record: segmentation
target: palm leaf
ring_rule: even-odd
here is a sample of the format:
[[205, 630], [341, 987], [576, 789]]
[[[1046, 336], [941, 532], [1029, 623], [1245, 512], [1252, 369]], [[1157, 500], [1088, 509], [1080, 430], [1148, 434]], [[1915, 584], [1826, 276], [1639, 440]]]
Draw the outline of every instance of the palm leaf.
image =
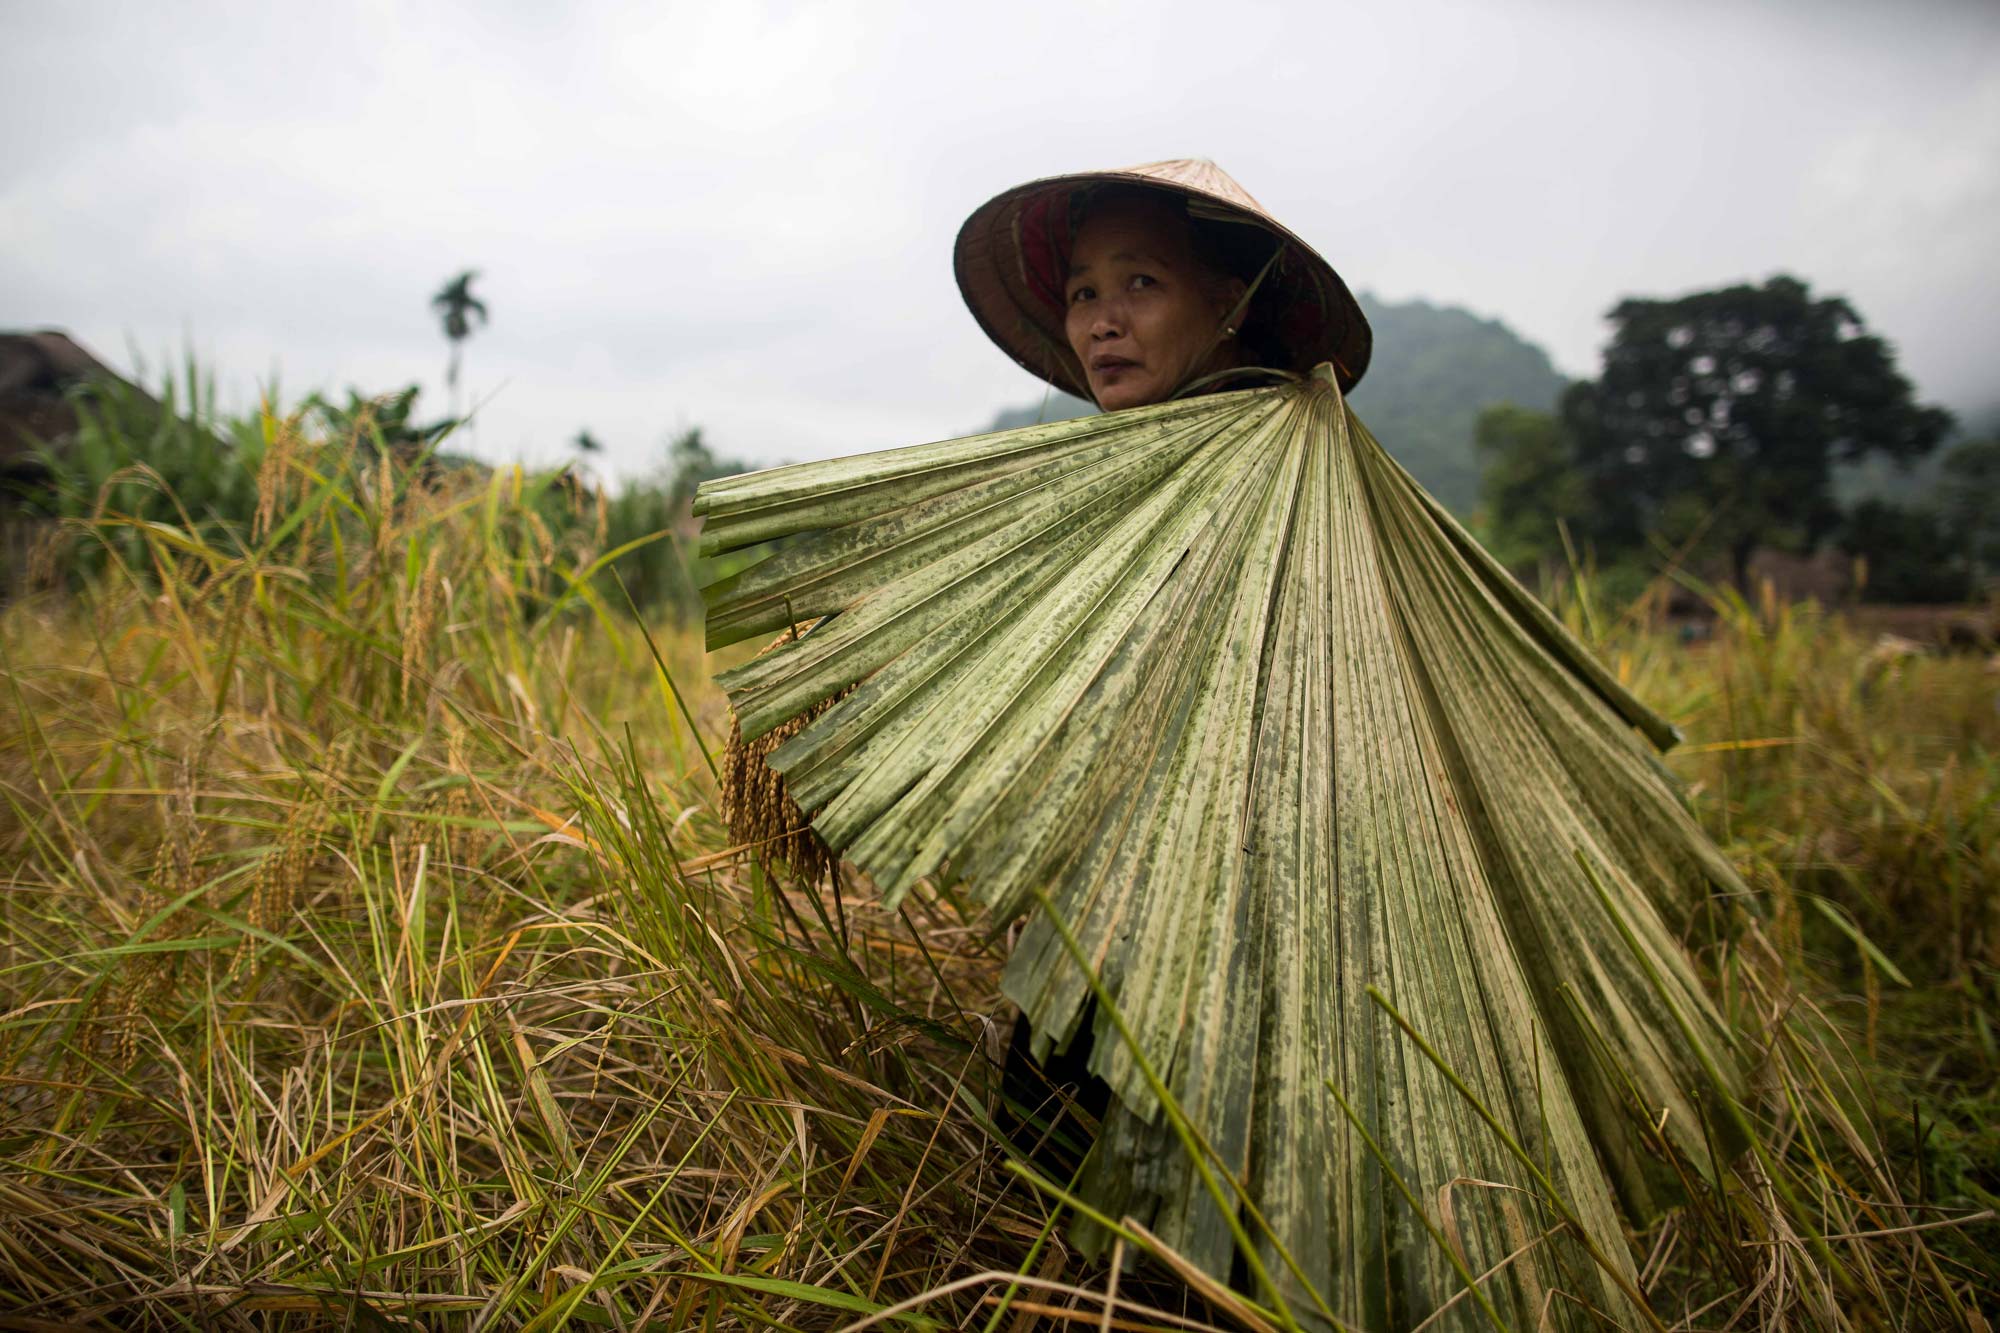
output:
[[[1091, 1062], [1117, 1093], [1084, 1192], [1099, 1213], [1131, 1216], [1218, 1276], [1229, 1273], [1233, 1240], [1136, 1057], [1140, 1056], [1268, 1224], [1265, 1266], [1290, 1278], [1279, 1244], [1347, 1322], [1373, 1328], [1413, 1325], [1461, 1289], [1459, 1267], [1389, 1187], [1394, 1178], [1425, 1202], [1462, 1177], [1509, 1187], [1459, 1189], [1448, 1228], [1472, 1273], [1494, 1266], [1565, 1215], [1582, 1222], [1530, 1248], [1485, 1285], [1502, 1311], [1533, 1327], [1552, 1288], [1627, 1314], [1624, 1276], [1593, 1265], [1588, 1249], [1628, 1263], [1611, 1196], [1643, 1209], [1660, 1182], [1630, 1127], [1634, 1101], [1694, 1162], [1709, 1165], [1701, 1096], [1726, 1094], [1705, 1071], [1733, 1069], [1726, 1032], [1676, 938], [1711, 887], [1741, 888], [1692, 820], [1651, 748], [1675, 738], [1395, 464], [1353, 415], [1327, 369], [1297, 382], [716, 481], [697, 492], [705, 556], [771, 542], [769, 556], [707, 590], [711, 648], [824, 616], [813, 630], [722, 676], [748, 738], [854, 688], [771, 756], [818, 832], [894, 900], [943, 867], [1004, 918], [1044, 891], [1132, 1032], [1122, 1043], [1098, 1009]], [[1076, 1035], [1092, 988], [1052, 922], [1040, 914], [1026, 927], [1002, 980], [1045, 1053]], [[1432, 1045], [1460, 1084], [1404, 1039], [1370, 987]], [[1484, 1112], [1544, 1168], [1539, 1181], [1481, 1119]], [[1597, 867], [1631, 942], [1579, 866]], [[1572, 1212], [1533, 1200], [1552, 1181]], [[1440, 1323], [1484, 1317], [1464, 1299]], [[1369, 1133], [1348, 1124], [1330, 1082]]]

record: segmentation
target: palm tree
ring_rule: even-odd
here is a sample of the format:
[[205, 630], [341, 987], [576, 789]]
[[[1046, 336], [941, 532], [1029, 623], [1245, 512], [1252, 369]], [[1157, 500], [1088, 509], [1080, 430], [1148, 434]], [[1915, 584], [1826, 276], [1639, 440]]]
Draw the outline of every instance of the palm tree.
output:
[[488, 323], [488, 310], [484, 303], [470, 292], [471, 283], [478, 277], [478, 270], [464, 270], [441, 289], [431, 298], [432, 308], [440, 314], [445, 335], [450, 342], [451, 354], [447, 372], [447, 384], [453, 392], [453, 414], [457, 415], [456, 393], [461, 363], [463, 341], [472, 333], [474, 316], [481, 325]]

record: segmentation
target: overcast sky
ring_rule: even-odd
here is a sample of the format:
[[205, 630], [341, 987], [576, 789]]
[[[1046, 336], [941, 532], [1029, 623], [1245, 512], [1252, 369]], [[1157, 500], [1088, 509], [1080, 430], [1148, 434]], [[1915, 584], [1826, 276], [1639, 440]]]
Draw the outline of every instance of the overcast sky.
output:
[[287, 393], [353, 384], [378, 392], [420, 378], [431, 411], [443, 409], [446, 347], [426, 300], [457, 269], [476, 266], [493, 321], [467, 345], [467, 389], [482, 401], [480, 453], [551, 460], [581, 427], [603, 439], [620, 471], [648, 465], [676, 426], [702, 424], [718, 451], [764, 461], [822, 456], [964, 433], [1040, 389], [986, 342], [958, 300], [948, 260], [957, 225], [989, 194], [1035, 176], [1178, 156], [1212, 156], [1363, 290], [1461, 305], [1503, 319], [1574, 375], [1593, 372], [1609, 307], [1623, 294], [1665, 295], [1788, 271], [1852, 299], [1928, 396], [1963, 410], [2000, 402], [2000, 6], [1990, 0], [1784, 3], [1206, 4], [452, 4], [439, 0], [125, 4], [0, 0], [0, 328], [64, 327], [120, 367], [193, 348], [241, 404], [275, 371]]

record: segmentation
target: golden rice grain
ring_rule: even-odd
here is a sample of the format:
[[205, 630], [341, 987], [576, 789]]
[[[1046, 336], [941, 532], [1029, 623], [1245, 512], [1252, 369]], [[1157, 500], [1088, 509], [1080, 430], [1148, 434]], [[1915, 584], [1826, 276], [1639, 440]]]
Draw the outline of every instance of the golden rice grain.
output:
[[434, 627], [442, 582], [440, 567], [440, 548], [432, 547], [416, 586], [408, 595], [403, 636], [401, 668], [401, 702], [408, 704], [413, 683], [428, 671], [430, 638]]
[[[800, 733], [849, 691], [844, 690], [762, 736], [745, 742], [733, 710], [721, 778], [721, 810], [733, 842], [754, 848], [760, 860], [779, 859], [807, 880], [816, 882], [836, 868], [839, 859], [811, 827], [810, 817], [793, 801], [784, 778], [769, 766], [769, 756], [782, 744]], [[764, 653], [792, 639], [789, 633], [766, 646]]]

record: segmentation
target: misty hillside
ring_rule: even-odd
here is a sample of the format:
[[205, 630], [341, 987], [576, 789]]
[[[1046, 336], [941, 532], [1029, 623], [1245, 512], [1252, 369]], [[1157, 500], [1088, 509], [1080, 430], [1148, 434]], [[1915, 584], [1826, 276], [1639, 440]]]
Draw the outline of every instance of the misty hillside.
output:
[[1070, 419], [1096, 412], [1094, 405], [1061, 391], [1051, 389], [1043, 399], [999, 411], [982, 430], [987, 432], [1012, 429], [1024, 426]]
[[1454, 512], [1467, 513], [1477, 500], [1479, 474], [1472, 443], [1476, 417], [1484, 407], [1503, 401], [1544, 410], [1552, 409], [1565, 382], [1545, 352], [1496, 320], [1483, 319], [1463, 309], [1419, 300], [1391, 304], [1364, 292], [1357, 295], [1375, 335], [1371, 367], [1352, 395], [1355, 409], [1387, 450]]
[[1905, 465], [1879, 453], [1865, 456], [1861, 461], [1836, 464], [1833, 470], [1833, 490], [1838, 503], [1846, 509], [1870, 498], [1900, 505], [1926, 505], [1936, 497], [1943, 475], [1941, 466], [1944, 456], [1956, 444], [1977, 440], [2000, 439], [2000, 403], [1971, 408], [1955, 408], [1956, 427], [1951, 436], [1934, 452]]
[[[1373, 364], [1353, 396], [1356, 409], [1385, 447], [1427, 488], [1455, 512], [1469, 512], [1477, 498], [1478, 470], [1472, 447], [1474, 422], [1482, 407], [1504, 401], [1550, 410], [1565, 382], [1544, 352], [1497, 321], [1483, 319], [1459, 308], [1422, 302], [1387, 303], [1365, 293], [1358, 297], [1375, 333]], [[1051, 392], [1046, 398], [998, 412], [986, 429], [995, 430], [1074, 417], [1093, 411], [1091, 405], [1066, 394]]]

